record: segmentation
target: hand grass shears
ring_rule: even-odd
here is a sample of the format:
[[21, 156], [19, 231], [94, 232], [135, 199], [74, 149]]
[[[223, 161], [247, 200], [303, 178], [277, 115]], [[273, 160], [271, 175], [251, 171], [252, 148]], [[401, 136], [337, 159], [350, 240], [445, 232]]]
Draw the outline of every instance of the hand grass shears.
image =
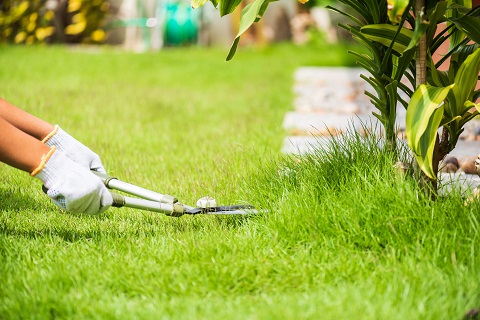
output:
[[115, 192], [111, 192], [113, 198], [113, 202], [112, 206], [117, 208], [126, 207], [164, 213], [169, 216], [175, 217], [179, 217], [185, 214], [192, 215], [202, 214], [213, 215], [241, 215], [256, 214], [260, 212], [251, 205], [240, 205], [216, 206], [215, 201], [203, 201], [203, 205], [195, 207], [185, 205], [179, 202], [177, 198], [169, 195], [165, 195], [122, 181], [117, 178], [95, 171], [91, 171], [101, 179], [107, 188], [129, 194], [137, 197], [126, 196]]

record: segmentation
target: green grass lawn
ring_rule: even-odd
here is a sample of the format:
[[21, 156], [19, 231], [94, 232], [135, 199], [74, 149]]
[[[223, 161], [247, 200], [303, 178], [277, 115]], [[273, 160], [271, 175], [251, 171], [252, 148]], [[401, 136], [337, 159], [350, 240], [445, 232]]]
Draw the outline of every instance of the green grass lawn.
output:
[[220, 204], [248, 201], [270, 212], [248, 217], [185, 216], [178, 218], [138, 210], [112, 208], [99, 217], [61, 213], [41, 191], [40, 182], [19, 171], [0, 164], [0, 319], [32, 318], [103, 319], [461, 319], [468, 310], [480, 307], [479, 205], [464, 206], [459, 193], [433, 202], [422, 194], [414, 181], [398, 176], [392, 171], [393, 156], [377, 147], [373, 139], [362, 143], [353, 135], [329, 151], [318, 150], [315, 154], [298, 159], [280, 156], [279, 152], [285, 133], [281, 126], [284, 113], [292, 109], [293, 71], [301, 65], [353, 65], [344, 47], [282, 45], [264, 49], [240, 50], [232, 62], [224, 62], [227, 49], [174, 49], [140, 55], [112, 50], [78, 50], [55, 47], [0, 47], [0, 96], [34, 114], [60, 126], [99, 153], [108, 172], [126, 181], [173, 196], [190, 205], [204, 195], [214, 196]]

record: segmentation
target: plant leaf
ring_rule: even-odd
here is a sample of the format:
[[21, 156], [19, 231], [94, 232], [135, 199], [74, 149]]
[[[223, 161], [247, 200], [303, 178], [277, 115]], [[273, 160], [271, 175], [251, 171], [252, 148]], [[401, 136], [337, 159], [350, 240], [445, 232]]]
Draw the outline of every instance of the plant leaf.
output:
[[[448, 3], [448, 1], [438, 1], [435, 5], [435, 6], [431, 11], [427, 12], [427, 20], [429, 21], [430, 25], [437, 25], [439, 21], [445, 19], [445, 15]], [[428, 43], [431, 43], [434, 37], [437, 30], [437, 28], [429, 28], [427, 32], [427, 38]]]
[[478, 75], [480, 71], [480, 48], [477, 48], [473, 53], [469, 55], [456, 72], [454, 80], [455, 86], [449, 93], [448, 98], [450, 111], [452, 115], [461, 115], [464, 110], [464, 105], [465, 101], [472, 99], [473, 92], [478, 81]]
[[375, 24], [373, 25], [366, 25], [360, 29], [361, 33], [367, 38], [372, 41], [375, 41], [387, 47], [389, 47], [393, 39], [396, 39], [393, 46], [393, 50], [400, 53], [404, 52], [407, 48], [413, 36], [413, 31], [406, 28], [401, 28], [400, 32], [396, 38], [395, 37], [398, 27], [388, 24]]
[[191, 0], [191, 7], [194, 9], [196, 9], [204, 5], [208, 0]]
[[226, 59], [228, 61], [232, 59], [236, 52], [240, 38], [239, 36], [237, 37], [236, 37], [230, 49]]
[[[460, 11], [462, 8], [466, 10], [472, 7], [472, 0], [448, 0], [449, 6], [448, 10], [447, 10], [445, 15], [448, 20], [446, 25], [449, 26], [452, 24], [452, 20], [456, 19], [462, 16], [462, 14]], [[465, 33], [460, 30], [462, 29], [457, 27], [457, 30], [453, 29], [449, 30], [450, 36], [450, 51], [459, 44], [460, 44], [465, 37]]]
[[268, 0], [257, 0], [247, 5], [242, 11], [240, 21], [240, 27], [235, 39], [227, 56], [226, 60], [228, 61], [232, 59], [235, 53], [241, 36], [258, 18], [260, 12], [265, 12], [266, 8], [264, 5], [265, 2], [271, 2]]
[[423, 34], [425, 34], [430, 23], [428, 22], [424, 22], [423, 17], [421, 16], [416, 19], [416, 21], [412, 37], [407, 47], [404, 51], [407, 51], [415, 47], [418, 43]]
[[388, 5], [387, 9], [387, 14], [389, 19], [391, 23], [396, 24], [398, 24], [401, 20], [405, 10], [406, 10], [409, 4], [409, 0], [387, 0]]
[[454, 85], [446, 87], [435, 87], [423, 84], [422, 83], [415, 91], [408, 106], [406, 116], [406, 132], [408, 144], [416, 157], [421, 169], [432, 179], [436, 179], [436, 173], [434, 173], [432, 168], [433, 150], [435, 144], [437, 131], [443, 116], [444, 109], [443, 104], [446, 97], [449, 92]]
[[242, 1], [243, 0], [219, 0], [219, 10], [220, 16], [224, 16], [233, 12], [238, 6]]
[[454, 23], [457, 28], [465, 33], [470, 39], [479, 44], [480, 44], [480, 18], [478, 17], [470, 16], [466, 15], [456, 19], [451, 19], [450, 21]]
[[443, 115], [444, 107], [443, 105], [436, 109], [435, 109], [426, 128], [425, 134], [421, 137], [420, 141], [420, 145], [422, 153], [421, 157], [416, 157], [419, 163], [420, 167], [428, 177], [432, 179], [436, 179], [437, 173], [433, 169], [433, 157], [434, 149], [436, 141], [437, 134]]

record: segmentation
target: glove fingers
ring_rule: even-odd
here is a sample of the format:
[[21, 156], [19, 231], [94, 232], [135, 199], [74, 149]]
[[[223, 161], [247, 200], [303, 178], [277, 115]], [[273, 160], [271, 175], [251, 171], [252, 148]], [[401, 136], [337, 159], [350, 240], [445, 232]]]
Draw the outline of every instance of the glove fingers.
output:
[[81, 169], [86, 171], [85, 175], [91, 175], [90, 180], [81, 181], [67, 175], [63, 178], [65, 179], [58, 184], [53, 186], [47, 191], [47, 194], [57, 206], [66, 211], [73, 212], [91, 214], [96, 214], [105, 212], [110, 207], [113, 202], [113, 198], [108, 190], [100, 179], [84, 169]]
[[82, 202], [75, 202], [76, 206], [72, 205], [73, 204], [67, 202], [64, 196], [55, 191], [51, 194], [50, 189], [47, 193], [54, 203], [56, 205], [61, 209], [65, 211], [75, 212], [79, 212], [87, 214], [99, 214], [107, 211], [112, 204], [113, 200], [111, 195], [108, 191], [104, 194], [100, 200], [100, 204], [96, 199], [88, 199]]
[[105, 169], [101, 163], [100, 161], [100, 163], [96, 163], [92, 162], [90, 165], [90, 169], [98, 172], [106, 174], [106, 170]]
[[49, 189], [47, 192], [47, 195], [51, 198], [55, 205], [57, 205], [60, 209], [65, 210], [67, 210], [66, 201], [64, 196], [62, 195], [56, 190]]

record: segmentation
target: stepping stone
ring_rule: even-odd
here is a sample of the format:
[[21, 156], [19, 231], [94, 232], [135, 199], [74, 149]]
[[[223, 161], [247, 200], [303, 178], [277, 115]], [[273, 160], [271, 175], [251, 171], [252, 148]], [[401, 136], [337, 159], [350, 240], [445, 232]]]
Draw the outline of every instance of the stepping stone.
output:
[[[382, 129], [378, 119], [371, 114], [367, 114], [363, 113], [359, 114], [320, 113], [293, 112], [287, 112], [283, 121], [283, 127], [290, 135], [325, 135], [329, 137], [330, 133], [335, 134], [345, 132], [349, 129], [354, 129], [360, 132], [363, 132], [365, 128], [369, 129], [373, 128], [378, 129]], [[403, 130], [405, 127], [405, 112], [398, 112], [396, 127]]]
[[[329, 67], [302, 67], [297, 69], [294, 75], [295, 84], [293, 89], [295, 96], [294, 102], [295, 110], [302, 112], [322, 112], [345, 113], [370, 113], [375, 110], [369, 98], [364, 94], [365, 90], [375, 94], [374, 89], [364, 80], [360, 78], [360, 74], [364, 74], [368, 76], [367, 72], [361, 68]], [[408, 97], [404, 93], [400, 92], [401, 97], [408, 101]]]
[[315, 137], [311, 135], [309, 136], [291, 136], [284, 139], [281, 151], [286, 154], [303, 155], [303, 154], [312, 153], [316, 148], [323, 147], [327, 147], [331, 140], [331, 137]]
[[371, 104], [368, 97], [363, 94], [363, 92], [369, 84], [360, 78], [360, 73], [364, 71], [359, 68], [321, 67], [303, 67], [297, 69], [294, 76], [295, 84], [293, 90], [296, 96], [294, 102], [295, 110], [305, 112], [320, 112], [351, 113], [360, 113], [371, 109]]
[[439, 185], [438, 190], [440, 196], [444, 196], [451, 192], [453, 187], [458, 190], [463, 194], [469, 193], [474, 189], [480, 186], [480, 177], [475, 174], [467, 174], [460, 172], [454, 173], [440, 173], [438, 177], [439, 181]]
[[307, 135], [310, 133], [324, 135], [329, 135], [329, 132], [335, 133], [346, 132], [348, 128], [354, 128], [358, 130], [362, 128], [362, 123], [378, 122], [373, 116], [362, 114], [356, 115], [346, 114], [324, 113], [321, 114], [317, 113], [287, 112], [284, 118], [283, 124], [283, 128], [289, 132], [294, 133], [297, 135]]
[[459, 158], [470, 156], [477, 156], [480, 152], [480, 141], [475, 141], [459, 140], [456, 145], [455, 149], [450, 152], [448, 156], [453, 156]]

